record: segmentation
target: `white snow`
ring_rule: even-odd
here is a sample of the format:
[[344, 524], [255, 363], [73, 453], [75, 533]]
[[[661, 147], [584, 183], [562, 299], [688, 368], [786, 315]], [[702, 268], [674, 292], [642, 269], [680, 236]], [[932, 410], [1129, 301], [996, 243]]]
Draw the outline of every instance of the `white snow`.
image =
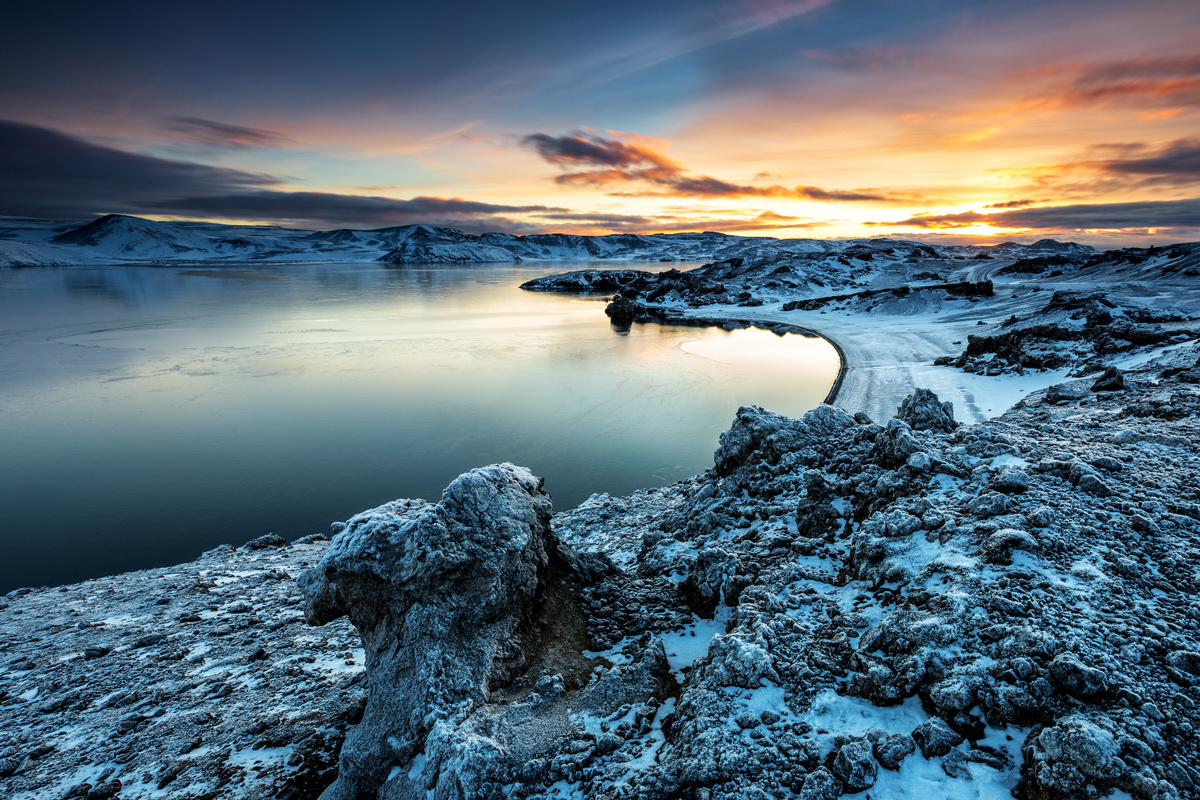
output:
[[668, 633], [662, 637], [668, 660], [677, 680], [681, 683], [685, 680], [683, 670], [691, 667], [695, 659], [705, 656], [713, 639], [719, 634], [724, 634], [732, 609], [722, 603], [718, 607], [712, 620], [699, 619], [677, 632]]

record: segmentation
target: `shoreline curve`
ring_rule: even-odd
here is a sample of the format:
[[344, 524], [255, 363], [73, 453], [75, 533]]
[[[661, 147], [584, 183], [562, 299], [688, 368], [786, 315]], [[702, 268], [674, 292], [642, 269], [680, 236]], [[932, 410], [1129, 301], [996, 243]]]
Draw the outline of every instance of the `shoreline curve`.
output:
[[760, 318], [752, 319], [729, 317], [702, 317], [678, 316], [653, 309], [642, 307], [632, 322], [676, 325], [698, 327], [723, 327], [729, 324], [734, 324], [743, 328], [756, 328], [780, 334], [787, 333], [796, 333], [822, 339], [833, 347], [838, 356], [839, 368], [834, 380], [822, 403], [828, 405], [833, 405], [839, 394], [849, 367], [846, 351], [836, 339], [819, 331], [790, 323]]

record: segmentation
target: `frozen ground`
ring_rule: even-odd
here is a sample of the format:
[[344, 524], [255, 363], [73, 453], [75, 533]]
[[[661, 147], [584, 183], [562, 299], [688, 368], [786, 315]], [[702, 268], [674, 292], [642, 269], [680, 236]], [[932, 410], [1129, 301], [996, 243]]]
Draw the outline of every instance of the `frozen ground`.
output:
[[283, 540], [268, 538], [241, 548], [221, 547], [188, 564], [99, 579], [61, 588], [13, 592], [0, 602], [4, 649], [0, 672], [0, 694], [4, 723], [0, 731], [0, 795], [11, 800], [54, 800], [67, 797], [224, 797], [251, 798], [315, 796], [331, 778], [346, 727], [360, 717], [365, 696], [363, 653], [356, 631], [344, 624], [316, 633], [304, 625], [295, 575], [318, 559], [328, 542], [317, 541], [281, 546]]

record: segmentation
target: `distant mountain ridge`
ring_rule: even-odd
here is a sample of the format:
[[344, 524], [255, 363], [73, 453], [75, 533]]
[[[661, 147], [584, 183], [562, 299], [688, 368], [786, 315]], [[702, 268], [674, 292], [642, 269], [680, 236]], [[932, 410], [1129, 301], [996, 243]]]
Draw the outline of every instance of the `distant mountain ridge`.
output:
[[295, 230], [273, 226], [244, 226], [191, 222], [167, 223], [120, 215], [110, 215], [81, 224], [19, 218], [0, 218], [0, 266], [30, 266], [121, 263], [223, 263], [380, 262], [396, 264], [423, 263], [626, 260], [706, 261], [742, 258], [757, 260], [785, 256], [867, 256], [967, 258], [1024, 258], [1053, 255], [1084, 257], [1097, 253], [1087, 245], [1045, 239], [1030, 245], [1007, 242], [996, 245], [935, 245], [892, 239], [827, 240], [737, 236], [723, 233], [704, 232], [586, 236], [560, 233], [519, 235], [497, 232], [471, 234], [451, 228], [422, 224], [374, 229]]

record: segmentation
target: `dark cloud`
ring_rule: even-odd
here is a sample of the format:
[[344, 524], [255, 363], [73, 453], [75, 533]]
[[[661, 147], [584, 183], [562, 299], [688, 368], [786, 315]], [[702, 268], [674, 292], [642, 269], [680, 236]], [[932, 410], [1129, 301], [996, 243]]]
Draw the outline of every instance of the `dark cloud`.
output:
[[[652, 147], [649, 141], [634, 134], [611, 134], [607, 137], [589, 131], [578, 131], [565, 137], [536, 133], [523, 137], [522, 143], [533, 149], [548, 162], [567, 169], [578, 170], [582, 167], [597, 167], [559, 174], [555, 180], [560, 184], [609, 185], [645, 183], [659, 188], [641, 192], [613, 192], [619, 196], [660, 196], [713, 198], [760, 197], [806, 199], [827, 202], [887, 201], [892, 198], [865, 190], [851, 191], [827, 190], [811, 186], [756, 186], [734, 183], [710, 176], [694, 174]], [[758, 178], [770, 173], [758, 173]]]
[[1060, 164], [1036, 167], [1027, 171], [1033, 182], [1022, 191], [1063, 198], [1073, 198], [1105, 196], [1120, 197], [1155, 189], [1193, 186], [1200, 182], [1200, 139], [1190, 138], [1155, 145], [1143, 143], [1104, 144], [1091, 147], [1085, 158]]
[[993, 203], [982, 207], [986, 209], [1013, 209], [1024, 208], [1035, 204], [1035, 200], [1017, 200]]
[[619, 226], [647, 224], [656, 218], [648, 216], [601, 213], [571, 212], [549, 212], [536, 215], [542, 219], [546, 219], [610, 225]]
[[654, 223], [641, 232], [650, 233], [654, 232], [665, 233], [703, 231], [709, 231], [744, 234], [762, 231], [795, 230], [810, 230], [825, 227], [829, 224], [821, 221], [783, 222], [772, 220], [750, 220], [731, 218], [709, 218], [674, 222], [664, 221]]
[[1130, 228], [1200, 228], [1200, 197], [1169, 201], [1152, 201], [1100, 204], [1084, 204], [1024, 209], [995, 216], [994, 224], [1001, 224], [1005, 227], [1118, 230]]
[[1087, 230], [1115, 231], [1150, 228], [1182, 231], [1200, 230], [1200, 198], [1169, 201], [1150, 201], [1103, 204], [1084, 204], [1031, 208], [986, 214], [970, 211], [960, 213], [919, 215], [905, 220], [890, 222], [871, 222], [865, 224], [884, 227], [910, 227], [938, 230], [947, 230], [967, 227], [973, 224], [984, 223], [997, 227], [1023, 229], [1076, 231]]
[[1165, 57], [1109, 62], [1085, 66], [1080, 69], [1075, 82], [1080, 85], [1098, 84], [1106, 85], [1128, 81], [1162, 80], [1183, 77], [1200, 77], [1200, 56], [1194, 55]]
[[282, 221], [333, 227], [378, 227], [420, 223], [455, 224], [473, 220], [486, 220], [512, 228], [512, 221], [493, 219], [498, 213], [563, 212], [567, 210], [539, 205], [500, 205], [454, 198], [422, 197], [401, 199], [316, 192], [289, 192], [260, 190], [220, 195], [198, 196], [164, 200], [149, 204], [149, 208], [164, 213], [242, 220]]
[[231, 192], [278, 183], [272, 176], [181, 161], [151, 157], [96, 145], [49, 129], [0, 120], [0, 214], [37, 216], [49, 218], [74, 218], [103, 213], [134, 213], [145, 210], [150, 204], [183, 194], [196, 195]]
[[156, 213], [230, 220], [247, 220], [335, 227], [373, 227], [418, 223], [450, 224], [465, 230], [531, 230], [529, 223], [500, 216], [515, 213], [556, 213], [568, 210], [540, 205], [501, 205], [455, 198], [421, 197], [406, 199], [313, 192], [287, 192], [263, 188], [279, 182], [270, 176], [136, 154], [96, 145], [52, 130], [0, 120], [0, 215], [77, 218], [106, 213]]
[[982, 214], [972, 211], [958, 213], [942, 214], [924, 214], [897, 221], [887, 222], [865, 222], [864, 225], [882, 227], [911, 227], [929, 229], [945, 229], [962, 228], [975, 224], [989, 222], [994, 215]]
[[1096, 166], [1103, 171], [1116, 174], [1179, 177], [1191, 179], [1200, 179], [1200, 139], [1186, 139], [1173, 141], [1160, 149], [1141, 153], [1133, 157], [1096, 162]]
[[238, 149], [245, 149], [255, 147], [275, 147], [287, 144], [292, 140], [281, 134], [268, 130], [234, 125], [193, 117], [166, 117], [163, 122], [164, 129], [187, 140], [211, 147]]
[[691, 231], [708, 231], [749, 233], [758, 231], [782, 229], [811, 229], [825, 226], [827, 223], [810, 220], [802, 217], [782, 215], [772, 211], [764, 211], [753, 217], [741, 216], [744, 212], [739, 209], [725, 210], [725, 217], [713, 216], [697, 218], [690, 215], [695, 209], [686, 209], [683, 215], [669, 214], [647, 216], [594, 213], [545, 213], [536, 215], [538, 219], [561, 221], [576, 223], [567, 229], [589, 232], [599, 229], [611, 232], [640, 233], [667, 233]]
[[548, 162], [559, 165], [624, 167], [641, 166], [653, 166], [679, 169], [678, 165], [634, 137], [625, 139], [607, 138], [584, 132], [558, 137], [542, 133], [534, 133], [523, 138], [523, 143], [534, 149]]
[[873, 193], [868, 190], [850, 191], [826, 190], [811, 186], [798, 186], [793, 189], [797, 197], [821, 201], [844, 202], [869, 201], [887, 201], [891, 198], [884, 195]]

